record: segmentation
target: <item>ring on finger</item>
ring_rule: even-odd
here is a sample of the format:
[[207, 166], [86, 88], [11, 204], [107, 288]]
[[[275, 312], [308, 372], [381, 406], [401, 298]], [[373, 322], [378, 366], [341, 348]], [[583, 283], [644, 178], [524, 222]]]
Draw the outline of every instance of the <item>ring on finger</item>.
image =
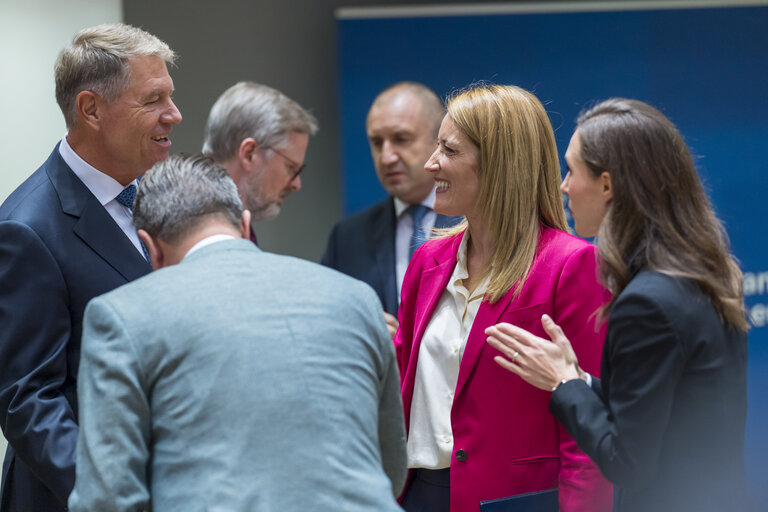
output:
[[519, 352], [517, 351], [516, 350], [512, 356], [511, 361], [514, 362], [515, 362], [518, 356], [519, 356]]

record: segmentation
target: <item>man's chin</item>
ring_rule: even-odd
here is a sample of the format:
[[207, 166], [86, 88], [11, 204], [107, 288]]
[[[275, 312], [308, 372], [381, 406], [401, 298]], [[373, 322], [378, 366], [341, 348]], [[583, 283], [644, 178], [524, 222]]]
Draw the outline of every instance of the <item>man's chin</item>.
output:
[[252, 216], [252, 221], [255, 222], [265, 221], [273, 219], [278, 215], [280, 211], [281, 205], [277, 203], [271, 203], [266, 205], [252, 206], [248, 208], [251, 212]]

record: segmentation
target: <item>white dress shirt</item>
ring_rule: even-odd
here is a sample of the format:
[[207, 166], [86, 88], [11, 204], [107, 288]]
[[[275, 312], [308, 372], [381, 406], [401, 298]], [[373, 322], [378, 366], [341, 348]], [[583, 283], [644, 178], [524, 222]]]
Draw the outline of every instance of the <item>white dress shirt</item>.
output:
[[187, 252], [184, 257], [188, 256], [194, 252], [208, 245], [218, 242], [226, 240], [234, 239], [235, 237], [231, 235], [225, 234], [214, 234], [202, 239], [192, 246]]
[[486, 278], [470, 295], [462, 281], [468, 277], [467, 264], [467, 243], [470, 237], [467, 232], [460, 245], [457, 255], [457, 264], [446, 288], [438, 302], [420, 344], [410, 415], [409, 436], [407, 442], [408, 466], [412, 468], [442, 469], [450, 467], [453, 442], [450, 414], [459, 372], [459, 366], [470, 331], [491, 277]]
[[[397, 223], [396, 227], [395, 246], [397, 290], [398, 305], [400, 301], [401, 289], [405, 273], [409, 263], [409, 256], [410, 240], [414, 229], [412, 216], [404, 212], [410, 205], [395, 197], [394, 202]], [[434, 187], [429, 195], [421, 204], [428, 207], [429, 211], [424, 216], [422, 222], [422, 228], [424, 233], [429, 236], [435, 224], [437, 215], [433, 209], [436, 193]]]
[[[96, 169], [81, 158], [69, 145], [65, 136], [61, 141], [59, 148], [60, 155], [65, 162], [102, 205], [129, 239], [144, 259], [145, 256], [136, 229], [133, 224], [131, 210], [121, 204], [115, 199], [125, 187], [107, 174]], [[138, 180], [131, 182], [138, 187]]]

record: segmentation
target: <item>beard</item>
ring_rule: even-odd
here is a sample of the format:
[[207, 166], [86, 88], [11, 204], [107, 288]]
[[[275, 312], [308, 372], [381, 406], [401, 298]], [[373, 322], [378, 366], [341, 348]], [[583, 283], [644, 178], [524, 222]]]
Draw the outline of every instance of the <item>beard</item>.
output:
[[251, 197], [246, 200], [245, 203], [246, 208], [251, 212], [252, 221], [259, 221], [270, 220], [276, 217], [280, 211], [280, 205], [275, 202], [271, 202], [263, 201], [259, 198]]
[[273, 219], [280, 213], [280, 205], [277, 200], [266, 197], [261, 181], [261, 175], [257, 173], [249, 176], [245, 181], [240, 191], [241, 199], [245, 208], [251, 212], [252, 221], [260, 221]]

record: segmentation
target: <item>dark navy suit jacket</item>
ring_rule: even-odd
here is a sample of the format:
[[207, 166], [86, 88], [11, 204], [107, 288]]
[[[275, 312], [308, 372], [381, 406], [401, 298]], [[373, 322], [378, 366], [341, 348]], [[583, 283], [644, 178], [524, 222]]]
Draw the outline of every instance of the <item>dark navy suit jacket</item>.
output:
[[74, 484], [75, 449], [78, 432], [76, 386], [80, 353], [80, 341], [84, 308], [90, 299], [148, 273], [151, 268], [105, 209], [61, 158], [57, 146], [44, 164], [12, 193], [0, 208], [0, 422], [8, 447], [3, 465], [0, 512], [64, 511], [67, 498]]
[[[396, 218], [393, 198], [389, 197], [366, 210], [341, 221], [335, 225], [330, 235], [326, 250], [322, 258], [322, 264], [367, 283], [376, 291], [386, 312], [396, 316], [398, 308], [395, 253]], [[457, 223], [462, 217], [448, 217], [438, 214], [435, 224], [436, 228], [448, 227]]]

